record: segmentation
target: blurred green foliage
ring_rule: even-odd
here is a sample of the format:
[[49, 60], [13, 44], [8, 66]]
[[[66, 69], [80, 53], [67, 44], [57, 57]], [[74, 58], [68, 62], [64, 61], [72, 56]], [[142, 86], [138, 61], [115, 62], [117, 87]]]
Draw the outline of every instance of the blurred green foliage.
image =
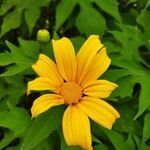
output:
[[64, 110], [63, 107], [54, 108], [44, 113], [35, 119], [31, 119], [30, 114], [30, 110], [32, 103], [40, 93], [34, 93], [29, 96], [26, 95], [27, 82], [31, 80], [35, 77], [35, 73], [32, 71], [31, 67], [37, 60], [39, 53], [44, 53], [53, 59], [52, 45], [49, 42], [45, 43], [41, 43], [36, 40], [36, 36], [39, 29], [47, 29], [50, 33], [51, 38], [57, 39], [64, 36], [71, 38], [77, 52], [84, 41], [91, 34], [96, 34], [100, 35], [102, 41], [107, 48], [109, 55], [112, 60], [112, 63], [108, 71], [101, 77], [117, 83], [119, 87], [111, 96], [108, 100], [113, 105], [119, 110], [121, 117], [115, 124], [113, 130], [109, 131], [92, 122], [93, 142], [94, 150], [150, 150], [150, 61], [150, 0], [1, 0], [0, 3], [0, 149], [5, 150], [81, 150], [81, 147], [68, 147], [66, 144], [62, 135], [61, 124], [62, 115]]

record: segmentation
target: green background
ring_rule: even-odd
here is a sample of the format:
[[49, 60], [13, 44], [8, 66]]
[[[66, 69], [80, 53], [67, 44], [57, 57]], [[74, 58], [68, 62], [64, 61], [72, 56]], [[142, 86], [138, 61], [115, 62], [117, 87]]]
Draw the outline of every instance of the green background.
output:
[[94, 150], [150, 150], [150, 10], [150, 0], [1, 0], [0, 3], [0, 149], [5, 150], [81, 150], [81, 147], [68, 147], [65, 142], [62, 134], [61, 125], [62, 116], [64, 111], [64, 107], [60, 107], [52, 108], [35, 119], [31, 119], [30, 109], [33, 102], [41, 93], [35, 92], [28, 96], [26, 94], [27, 83], [36, 77], [35, 73], [31, 70], [31, 65], [37, 61], [39, 53], [44, 53], [53, 59], [53, 53], [52, 46], [50, 42], [41, 43], [36, 40], [37, 33], [39, 29], [47, 29], [50, 33], [51, 38], [58, 39], [64, 36], [69, 37], [72, 41], [75, 47], [76, 53], [89, 35], [94, 34], [99, 35], [101, 40], [107, 48], [108, 54], [112, 61], [111, 65], [106, 73], [102, 77], [118, 84], [119, 86], [108, 99], [109, 103], [113, 105], [121, 114], [121, 118], [117, 120], [112, 130], [108, 130], [103, 128], [91, 121], [92, 135]]

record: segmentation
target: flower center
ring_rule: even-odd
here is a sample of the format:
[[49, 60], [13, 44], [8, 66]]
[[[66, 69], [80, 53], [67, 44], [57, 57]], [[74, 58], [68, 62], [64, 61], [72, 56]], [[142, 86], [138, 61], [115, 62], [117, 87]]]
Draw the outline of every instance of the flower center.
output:
[[64, 83], [62, 87], [60, 89], [60, 94], [64, 99], [65, 103], [70, 104], [74, 104], [78, 103], [79, 100], [82, 96], [82, 90], [80, 86], [74, 82], [72, 81], [73, 82], [68, 82]]

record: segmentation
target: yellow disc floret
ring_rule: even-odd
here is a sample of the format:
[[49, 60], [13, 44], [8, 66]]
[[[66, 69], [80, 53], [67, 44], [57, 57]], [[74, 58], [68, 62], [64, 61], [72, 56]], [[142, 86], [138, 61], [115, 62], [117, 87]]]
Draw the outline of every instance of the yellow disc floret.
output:
[[72, 81], [73, 82], [68, 82], [64, 83], [62, 87], [60, 89], [60, 94], [64, 99], [65, 103], [70, 104], [74, 104], [78, 103], [79, 100], [82, 96], [82, 90], [80, 86], [74, 82]]

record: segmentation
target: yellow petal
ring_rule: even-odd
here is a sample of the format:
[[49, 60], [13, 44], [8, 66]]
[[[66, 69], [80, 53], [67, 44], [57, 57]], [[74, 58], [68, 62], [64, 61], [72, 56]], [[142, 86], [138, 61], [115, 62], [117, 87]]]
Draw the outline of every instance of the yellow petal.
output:
[[86, 84], [88, 83], [86, 82], [90, 82], [95, 80], [105, 72], [109, 66], [111, 61], [107, 54], [106, 49], [107, 48], [102, 48], [104, 49], [100, 50], [100, 52], [98, 52], [91, 62], [89, 66], [86, 70], [86, 72], [85, 70], [86, 74], [83, 79], [81, 83], [82, 87], [83, 86]]
[[60, 85], [58, 86], [62, 85], [63, 81], [63, 78], [62, 78], [56, 65], [50, 58], [43, 54], [40, 54], [39, 57], [38, 62], [37, 60], [36, 64], [32, 65], [33, 70], [41, 77], [48, 78], [52, 80], [54, 80], [52, 81], [56, 83], [54, 84]]
[[31, 91], [33, 90], [37, 91], [48, 90], [55, 92], [57, 92], [58, 87], [59, 88], [58, 84], [55, 83], [54, 80], [50, 80], [49, 78], [38, 77], [40, 78], [36, 78], [35, 80], [28, 82], [27, 95], [30, 94]]
[[97, 53], [103, 46], [104, 45], [100, 42], [99, 37], [100, 36], [95, 35], [91, 35], [86, 41], [81, 48], [77, 55], [77, 82], [80, 83], [86, 75], [87, 71], [87, 68], [89, 68], [89, 66], [91, 63], [91, 62]]
[[82, 111], [86, 114], [92, 119], [99, 124], [106, 128], [111, 129], [113, 124], [114, 123], [116, 119], [120, 117], [119, 113], [110, 105], [104, 101], [96, 98], [86, 96], [82, 98], [79, 104], [78, 104]]
[[97, 98], [91, 97], [87, 97], [89, 96], [85, 97], [84, 96], [83, 100], [90, 101], [95, 103], [99, 105], [104, 108], [115, 116], [115, 118], [119, 118], [121, 116], [119, 114], [110, 104], [103, 100]]
[[37, 116], [43, 112], [47, 111], [50, 107], [59, 105], [64, 104], [64, 102], [62, 98], [58, 95], [54, 94], [46, 94], [42, 96], [41, 96], [34, 101], [31, 109], [32, 117], [36, 117]]
[[117, 85], [109, 81], [105, 80], [94, 80], [96, 81], [89, 82], [82, 88], [84, 88], [83, 93], [90, 96], [94, 97], [103, 98], [107, 98], [111, 93], [114, 89], [118, 87]]
[[68, 145], [78, 145], [85, 149], [86, 150], [92, 150], [91, 142], [91, 138], [90, 123], [88, 118], [80, 109], [77, 105], [70, 105], [66, 110], [63, 117], [63, 131], [64, 137]]
[[73, 81], [75, 79], [76, 69], [76, 63], [75, 52], [72, 44], [70, 40], [69, 39], [64, 37], [65, 38], [63, 38], [59, 40], [52, 40], [54, 52], [56, 61], [60, 72], [63, 78], [67, 81]]

